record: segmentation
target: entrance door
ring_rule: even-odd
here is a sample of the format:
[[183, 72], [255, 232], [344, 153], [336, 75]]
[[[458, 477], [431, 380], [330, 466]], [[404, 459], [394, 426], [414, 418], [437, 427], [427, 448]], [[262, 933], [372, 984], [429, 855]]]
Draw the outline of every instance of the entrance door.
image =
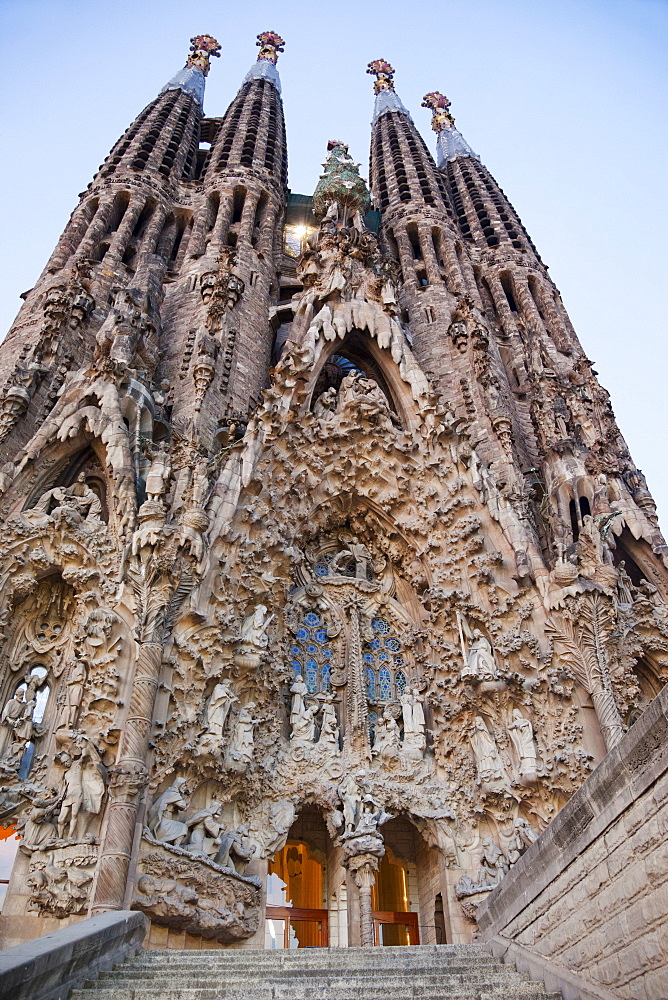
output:
[[266, 906], [266, 917], [265, 947], [272, 949], [288, 949], [308, 947], [327, 947], [329, 942], [328, 923], [328, 911], [321, 909], [314, 909], [272, 906]]
[[372, 889], [372, 900], [375, 944], [389, 946], [419, 944], [418, 912], [411, 911], [411, 894], [409, 890], [409, 872], [407, 864], [395, 856], [391, 848], [387, 845], [386, 852], [380, 862], [375, 884]]
[[378, 946], [401, 945], [419, 945], [418, 913], [411, 912], [373, 911], [374, 933], [374, 944]]
[[326, 901], [326, 874], [323, 855], [319, 851], [311, 849], [305, 841], [290, 838], [269, 864], [269, 873], [267, 879], [267, 893], [265, 947], [269, 949], [287, 949], [317, 947], [327, 947], [329, 943], [328, 911], [323, 905]]

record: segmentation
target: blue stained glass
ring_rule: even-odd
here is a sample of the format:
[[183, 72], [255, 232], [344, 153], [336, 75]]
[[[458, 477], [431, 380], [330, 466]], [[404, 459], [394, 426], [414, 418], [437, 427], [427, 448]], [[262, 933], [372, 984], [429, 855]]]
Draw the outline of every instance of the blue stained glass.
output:
[[292, 645], [290, 648], [291, 653], [298, 655], [302, 652], [301, 647], [297, 645]]
[[393, 651], [397, 651], [401, 649], [401, 645], [399, 641], [395, 638], [387, 638], [385, 641], [385, 647]]
[[323, 643], [327, 641], [327, 633], [325, 629], [317, 629], [313, 634], [314, 639], [319, 643]]
[[392, 694], [391, 677], [389, 668], [385, 666], [380, 668], [379, 674], [380, 698], [383, 700], [388, 700], [392, 698]]
[[402, 666], [405, 662], [403, 657], [401, 656], [395, 656], [394, 659], [394, 664], [397, 666]]
[[368, 653], [365, 653], [363, 657], [364, 661], [368, 663], [372, 663], [374, 662], [374, 658], [372, 654]]
[[387, 634], [390, 630], [389, 624], [383, 617], [377, 617], [372, 620], [372, 629], [376, 632], [383, 635]]
[[322, 654], [323, 658], [331, 658], [333, 654], [332, 650], [329, 648], [325, 648], [322, 650]]
[[304, 616], [304, 621], [311, 627], [321, 624], [321, 620], [320, 616], [312, 612], [308, 613]]
[[306, 667], [305, 682], [307, 687], [310, 692], [316, 692], [318, 687], [318, 669], [317, 662], [310, 658], [306, 663]]
[[318, 649], [318, 647], [312, 643], [310, 643], [305, 646], [307, 652], [313, 654], [313, 653], [317, 653]]
[[322, 690], [330, 690], [330, 682], [331, 664], [327, 662], [323, 665], [321, 674], [322, 680]]
[[378, 655], [378, 660], [381, 661], [386, 661], [389, 659], [389, 655], [384, 651], [381, 651]]
[[317, 564], [315, 567], [315, 572], [318, 577], [326, 577], [329, 572], [329, 566], [322, 564]]
[[292, 666], [295, 672], [295, 674], [297, 674], [301, 673], [302, 666], [300, 662], [296, 660], [292, 660]]
[[370, 735], [373, 739], [377, 723], [377, 713], [372, 711], [368, 713], [369, 729]]
[[367, 698], [371, 699], [375, 699], [375, 688], [376, 684], [374, 671], [371, 667], [367, 667], [365, 672], [366, 680], [366, 688]]
[[405, 674], [402, 670], [396, 671], [395, 680], [395, 684], [397, 697], [401, 697], [404, 692], [406, 688], [407, 680]]
[[381, 644], [379, 639], [378, 638], [374, 638], [373, 640], [368, 643], [368, 646], [373, 649], [379, 649]]
[[310, 635], [309, 630], [302, 626], [301, 625], [298, 629], [296, 634], [298, 639], [305, 640], [303, 639], [308, 639]]

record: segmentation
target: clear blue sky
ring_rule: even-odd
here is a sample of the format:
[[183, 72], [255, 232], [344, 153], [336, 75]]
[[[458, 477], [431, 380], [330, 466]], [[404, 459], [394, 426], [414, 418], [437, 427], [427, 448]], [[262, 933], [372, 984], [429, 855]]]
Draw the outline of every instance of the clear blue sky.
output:
[[383, 56], [395, 66], [397, 90], [433, 150], [428, 111], [420, 108], [422, 94], [438, 88], [451, 98], [458, 126], [494, 174], [520, 214], [559, 287], [582, 342], [610, 393], [618, 421], [668, 523], [668, 473], [665, 456], [668, 423], [667, 340], [668, 211], [665, 126], [668, 103], [668, 4], [662, 0], [476, 0], [332, 2], [240, 3], [159, 0], [116, 0], [108, 4], [77, 0], [3, 0], [0, 10], [3, 70], [2, 131], [5, 154], [0, 163], [2, 211], [0, 329], [7, 330], [18, 308], [20, 292], [32, 286], [82, 192], [114, 141], [185, 59], [191, 34], [209, 32], [223, 44], [222, 58], [215, 61], [207, 84], [206, 113], [221, 116], [255, 57], [255, 36], [260, 30], [275, 29], [286, 39], [286, 51], [279, 61], [288, 130], [290, 187], [295, 192], [312, 193], [329, 138], [348, 141], [352, 155], [367, 169], [373, 81], [364, 73], [367, 61]]

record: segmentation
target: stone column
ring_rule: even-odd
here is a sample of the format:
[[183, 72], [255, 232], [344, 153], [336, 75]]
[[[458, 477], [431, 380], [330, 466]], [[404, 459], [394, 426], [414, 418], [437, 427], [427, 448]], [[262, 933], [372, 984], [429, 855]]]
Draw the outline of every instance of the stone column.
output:
[[379, 864], [379, 858], [373, 854], [362, 854], [350, 858], [345, 862], [346, 866], [351, 873], [359, 890], [360, 926], [361, 933], [360, 938], [362, 947], [369, 947], [374, 945], [374, 935], [371, 894]]
[[106, 829], [100, 855], [95, 890], [91, 907], [91, 915], [110, 909], [123, 908], [140, 795], [148, 779], [146, 763], [155, 695], [157, 690], [162, 654], [162, 644], [156, 641], [147, 641], [140, 645], [132, 688], [132, 695], [119, 758], [111, 773], [110, 794]]

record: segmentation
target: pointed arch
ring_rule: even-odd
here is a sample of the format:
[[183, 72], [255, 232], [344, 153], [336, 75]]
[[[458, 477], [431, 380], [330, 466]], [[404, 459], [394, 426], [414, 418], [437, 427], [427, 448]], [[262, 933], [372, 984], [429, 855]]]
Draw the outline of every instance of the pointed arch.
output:
[[330, 342], [326, 342], [307, 381], [307, 393], [304, 405], [305, 410], [311, 409], [318, 394], [317, 390], [320, 384], [326, 389], [326, 365], [331, 365], [333, 357], [342, 358], [377, 383], [386, 397], [391, 410], [396, 414], [403, 428], [416, 427], [419, 422], [410, 384], [402, 378], [398, 364], [394, 361], [390, 350], [379, 346], [376, 339], [360, 329], [353, 329], [342, 341], [338, 339]]

